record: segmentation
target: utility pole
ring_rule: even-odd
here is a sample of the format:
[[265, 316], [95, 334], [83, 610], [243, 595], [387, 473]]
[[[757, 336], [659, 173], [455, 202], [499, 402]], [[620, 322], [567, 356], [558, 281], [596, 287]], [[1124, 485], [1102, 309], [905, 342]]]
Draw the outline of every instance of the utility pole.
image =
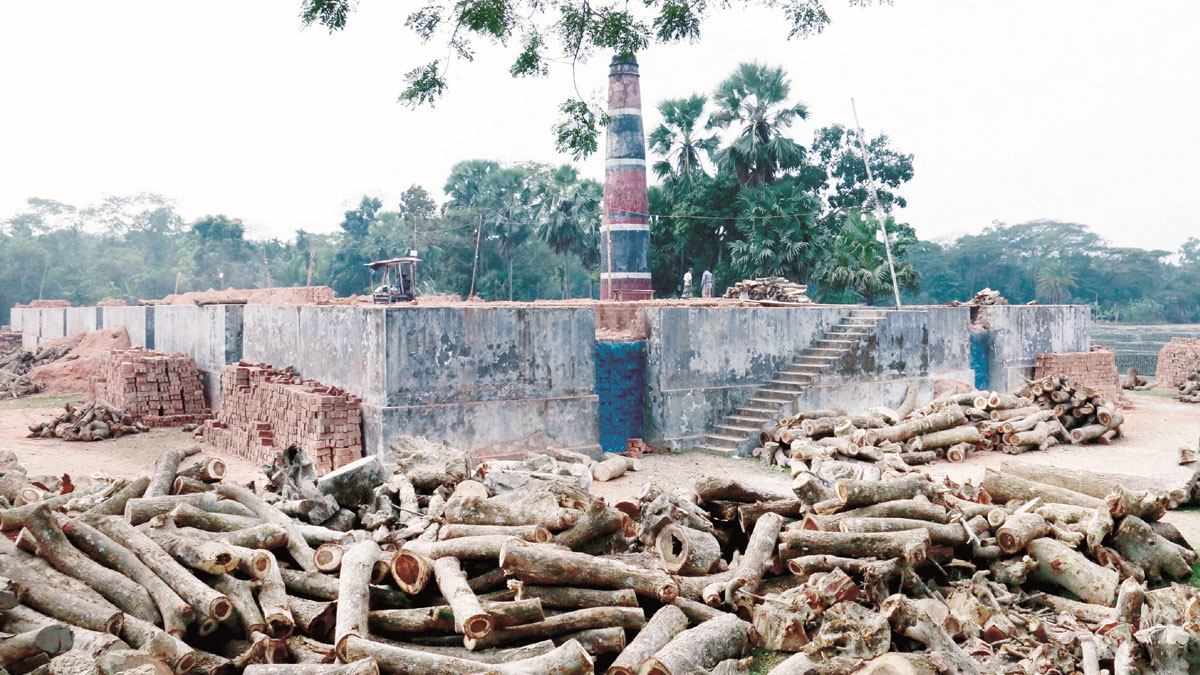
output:
[[897, 309], [901, 309], [901, 302], [897, 279], [885, 220], [886, 216], [879, 200], [870, 163], [870, 157], [866, 146], [862, 129], [858, 117], [855, 103], [853, 98], [851, 98], [852, 109], [855, 121], [859, 144], [863, 157], [871, 192], [871, 198], [874, 203], [876, 216], [882, 230], [889, 269], [894, 292], [895, 304]]
[[473, 296], [476, 277], [476, 273], [479, 257], [479, 251], [482, 228], [482, 215], [480, 215], [478, 219], [477, 232], [477, 239], [475, 249], [470, 289], [467, 300], [470, 300]]

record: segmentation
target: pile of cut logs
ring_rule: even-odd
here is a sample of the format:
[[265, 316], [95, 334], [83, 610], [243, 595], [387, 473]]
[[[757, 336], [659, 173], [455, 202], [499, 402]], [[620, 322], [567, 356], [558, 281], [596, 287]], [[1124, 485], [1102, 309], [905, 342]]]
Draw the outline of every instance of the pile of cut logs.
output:
[[998, 305], [1005, 305], [1009, 304], [1008, 300], [997, 290], [986, 288], [977, 293], [972, 299], [966, 302], [958, 301], [951, 301], [948, 305], [954, 307], [965, 306], [972, 307]]
[[727, 288], [725, 297], [745, 299], [759, 301], [768, 301], [784, 303], [805, 304], [812, 302], [807, 295], [807, 286], [794, 283], [782, 277], [766, 277], [739, 281]]
[[16, 398], [36, 393], [44, 389], [44, 384], [38, 382], [30, 381], [26, 375], [16, 375], [0, 369], [0, 399], [9, 398]]
[[149, 428], [124, 411], [115, 407], [100, 399], [84, 403], [67, 403], [64, 407], [65, 411], [53, 419], [29, 426], [29, 438], [57, 438], [69, 441], [96, 441], [149, 431]]
[[892, 466], [926, 464], [942, 457], [956, 463], [978, 450], [997, 450], [1013, 455], [1061, 444], [1108, 443], [1119, 436], [1123, 417], [1115, 406], [1088, 388], [1078, 386], [1064, 376], [1050, 376], [1030, 382], [1023, 391], [1012, 395], [985, 391], [947, 394], [920, 408], [915, 407], [916, 389], [911, 387], [904, 403], [896, 411], [880, 407], [862, 415], [848, 415], [839, 410], [807, 410], [778, 420], [760, 433], [761, 444], [754, 455], [783, 467], [795, 463], [832, 462], [830, 471], [879, 471], [852, 466], [848, 469], [836, 463], [884, 463]]
[[1182, 383], [1178, 386], [1179, 394], [1178, 396], [1180, 401], [1192, 403], [1200, 403], [1200, 369], [1187, 375]]
[[70, 352], [73, 347], [66, 345], [39, 347], [35, 353], [22, 349], [13, 350], [0, 359], [0, 369], [16, 375], [23, 375], [38, 366], [58, 360]]
[[1141, 376], [1136, 368], [1130, 367], [1127, 371], [1125, 378], [1121, 382], [1121, 388], [1129, 390], [1148, 390], [1152, 388], [1149, 382], [1148, 378]]

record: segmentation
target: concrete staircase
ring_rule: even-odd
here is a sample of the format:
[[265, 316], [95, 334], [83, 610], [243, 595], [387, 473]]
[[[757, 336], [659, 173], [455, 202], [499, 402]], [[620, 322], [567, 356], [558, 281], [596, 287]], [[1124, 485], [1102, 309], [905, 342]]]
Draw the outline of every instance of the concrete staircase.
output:
[[758, 444], [758, 436], [764, 424], [787, 412], [786, 408], [795, 402], [797, 397], [875, 328], [886, 316], [886, 309], [852, 309], [850, 315], [825, 332], [809, 347], [800, 352], [796, 359], [775, 373], [773, 378], [758, 388], [743, 406], [736, 409], [721, 424], [717, 424], [697, 449], [714, 454], [729, 456], [745, 452]]

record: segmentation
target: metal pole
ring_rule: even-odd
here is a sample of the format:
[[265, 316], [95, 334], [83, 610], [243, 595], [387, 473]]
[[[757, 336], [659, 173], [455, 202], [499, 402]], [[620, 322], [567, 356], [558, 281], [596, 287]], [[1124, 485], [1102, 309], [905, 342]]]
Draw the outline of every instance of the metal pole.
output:
[[858, 117], [855, 103], [853, 98], [851, 98], [852, 109], [855, 121], [859, 144], [862, 153], [870, 187], [872, 200], [874, 201], [876, 216], [883, 233], [886, 254], [894, 292], [895, 302], [897, 309], [901, 308], [901, 302], [897, 279], [886, 226], [885, 217], [876, 189], [870, 164], [870, 157], [865, 143], [862, 129]]

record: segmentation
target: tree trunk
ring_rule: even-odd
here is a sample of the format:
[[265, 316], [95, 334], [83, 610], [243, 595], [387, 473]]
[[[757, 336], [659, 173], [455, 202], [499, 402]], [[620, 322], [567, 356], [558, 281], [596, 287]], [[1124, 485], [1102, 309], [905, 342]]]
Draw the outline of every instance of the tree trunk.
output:
[[894, 631], [924, 644], [932, 651], [941, 654], [956, 671], [964, 675], [982, 675], [978, 665], [952, 638], [939, 623], [935, 622], [919, 604], [901, 595], [893, 595], [884, 601], [880, 611], [888, 620]]
[[296, 626], [306, 635], [317, 640], [326, 641], [333, 636], [336, 614], [337, 602], [320, 602], [297, 597], [289, 596], [287, 602]]
[[[867, 438], [874, 446], [884, 442], [903, 442], [915, 437], [967, 424], [967, 420], [963, 408], [956, 406], [951, 406], [923, 417], [868, 432]], [[909, 398], [906, 392], [906, 404]]]
[[[303, 571], [278, 568], [287, 592], [330, 601], [338, 600], [339, 579], [313, 571]], [[411, 603], [408, 597], [400, 590], [386, 586], [372, 585], [369, 589], [371, 606], [388, 607], [408, 607]]]
[[180, 464], [184, 458], [200, 453], [200, 446], [196, 445], [171, 449], [160, 454], [155, 463], [150, 482], [144, 494], [145, 497], [157, 497], [171, 494], [171, 490]]
[[976, 444], [985, 441], [980, 429], [974, 426], [961, 426], [914, 437], [909, 442], [908, 447], [912, 450], [928, 450], [940, 447], [947, 447], [962, 443]]
[[[862, 663], [861, 659], [851, 657], [841, 656], [822, 661], [814, 661], [811, 656], [803, 652], [798, 652], [787, 658], [772, 669], [767, 675], [846, 675], [857, 674]], [[895, 675], [907, 675], [902, 671], [896, 671]], [[881, 671], [886, 674], [892, 675], [892, 671]]]
[[863, 507], [890, 501], [911, 499], [921, 495], [928, 497], [935, 494], [936, 484], [923, 474], [917, 473], [895, 479], [884, 481], [864, 481], [840, 480], [835, 482], [836, 493], [844, 508]]
[[711, 534], [683, 526], [672, 524], [661, 529], [656, 539], [655, 548], [659, 556], [666, 564], [666, 568], [669, 573], [693, 576], [708, 574], [721, 560], [721, 548], [719, 542]]
[[860, 558], [871, 557], [883, 559], [902, 558], [914, 566], [924, 561], [928, 554], [931, 541], [929, 533], [924, 530], [909, 530], [881, 533], [862, 533], [822, 532], [806, 530], [789, 530], [781, 533], [780, 540], [796, 555], [822, 554]]
[[380, 670], [375, 658], [366, 657], [346, 664], [255, 664], [247, 665], [243, 671], [243, 675], [379, 675]]
[[[427, 631], [457, 632], [453, 608], [447, 604], [430, 607], [392, 610], [372, 610], [369, 614], [369, 625], [372, 630], [405, 633], [419, 633]], [[491, 617], [496, 627], [505, 627], [542, 621], [545, 617], [540, 600], [534, 598], [522, 600], [481, 602], [482, 609]]]
[[733, 575], [723, 586], [724, 604], [734, 605], [734, 594], [739, 591], [751, 594], [755, 592], [776, 548], [783, 522], [783, 517], [777, 514], [771, 513], [761, 517], [756, 524], [747, 544], [746, 549], [739, 562]]
[[78, 550], [68, 541], [50, 511], [40, 507], [28, 517], [26, 527], [36, 542], [39, 557], [49, 562], [57, 569], [84, 582], [122, 610], [145, 621], [153, 623], [161, 619], [155, 604], [146, 589], [127, 576], [101, 565]]
[[479, 638], [474, 638], [468, 635], [464, 639], [464, 645], [471, 650], [511, 644], [537, 639], [543, 639], [555, 636], [589, 629], [617, 627], [636, 630], [641, 629], [646, 623], [643, 611], [640, 607], [597, 607], [572, 611], [548, 617], [541, 621], [504, 628], [498, 628]]
[[609, 627], [584, 630], [553, 637], [553, 643], [560, 645], [564, 644], [572, 640], [577, 641], [589, 655], [593, 657], [604, 654], [618, 654], [626, 648], [625, 630], [620, 627]]
[[[440, 654], [418, 648], [406, 648], [374, 641], [352, 635], [345, 638], [345, 660], [373, 657], [378, 662], [382, 673], [404, 673], [408, 675], [495, 675], [502, 672], [503, 664], [483, 664], [479, 661]], [[522, 673], [551, 672], [563, 675], [579, 675], [591, 671], [572, 668], [564, 670], [536, 670], [542, 664], [533, 660], [555, 656], [550, 662], [565, 665], [562, 656], [571, 653], [572, 648], [563, 646], [539, 656], [511, 663], [524, 667]], [[592, 661], [576, 643], [576, 647], [586, 660], [588, 669]]]
[[532, 525], [539, 524], [555, 531], [569, 528], [577, 519], [571, 512], [556, 505], [550, 506], [550, 500], [531, 507], [524, 504], [515, 505], [495, 500], [473, 497], [464, 499], [452, 498], [447, 501], [444, 517], [447, 523], [481, 525]]
[[0, 510], [0, 531], [8, 531], [20, 529], [26, 525], [26, 519], [38, 508], [44, 506], [51, 511], [64, 507], [69, 501], [100, 490], [95, 489], [85, 491], [77, 490], [73, 492], [46, 498], [34, 503], [8, 509]]
[[55, 580], [19, 562], [10, 555], [0, 556], [0, 572], [24, 588], [24, 604], [57, 620], [94, 631], [119, 635], [125, 614], [107, 602], [102, 604], [85, 597], [74, 597]]
[[145, 533], [157, 544], [180, 563], [189, 568], [213, 575], [225, 574], [238, 568], [239, 560], [230, 546], [222, 542], [207, 540], [198, 540], [178, 536], [161, 528], [152, 527]]
[[316, 484], [323, 494], [333, 496], [343, 508], [353, 509], [370, 501], [374, 487], [386, 482], [390, 474], [377, 456], [372, 455], [343, 466], [319, 478]]
[[314, 552], [305, 539], [300, 529], [293, 520], [262, 500], [247, 489], [227, 484], [219, 484], [217, 492], [222, 496], [236, 501], [249, 508], [259, 518], [266, 522], [281, 525], [287, 530], [288, 538], [287, 548], [298, 565], [305, 570], [314, 570], [313, 556]]
[[717, 500], [728, 500], [744, 502], [756, 502], [785, 499], [794, 496], [787, 493], [760, 488], [737, 480], [710, 476], [703, 479], [696, 483], [694, 487], [697, 496], [702, 503]]
[[495, 623], [493, 618], [485, 612], [478, 599], [468, 586], [466, 577], [457, 558], [451, 557], [441, 557], [434, 561], [433, 568], [436, 581], [441, 592], [453, 611], [455, 632], [462, 634], [469, 640], [483, 640], [492, 632]]
[[[103, 631], [96, 631], [75, 625], [67, 625], [72, 635], [73, 645], [72, 650], [94, 658], [110, 649], [128, 647], [114, 633]], [[25, 605], [19, 605], [5, 611], [0, 617], [6, 630], [14, 632], [26, 632], [50, 626], [62, 625], [59, 621], [43, 614]]]
[[282, 639], [287, 637], [293, 632], [295, 623], [290, 607], [285, 583], [282, 578], [281, 570], [276, 559], [271, 555], [270, 565], [266, 574], [260, 582], [258, 597], [258, 601], [268, 628], [266, 632], [272, 637]]
[[1040, 496], [1044, 502], [1060, 503], [1091, 508], [1106, 508], [1103, 500], [1070, 490], [999, 472], [989, 468], [985, 470], [985, 475], [980, 485], [992, 498], [995, 503], [1005, 503], [1012, 500], [1029, 501]]
[[1114, 570], [1102, 567], [1090, 561], [1083, 555], [1057, 540], [1045, 538], [1035, 540], [1029, 544], [1029, 552], [1039, 565], [1035, 573], [1043, 580], [1057, 585], [1070, 591], [1085, 602], [1113, 606], [1118, 586], [1118, 573]]
[[124, 512], [125, 519], [133, 525], [139, 525], [148, 521], [157, 516], [168, 514], [177, 506], [181, 504], [189, 504], [200, 509], [205, 504], [212, 504], [217, 500], [216, 495], [208, 492], [179, 495], [163, 495], [152, 497], [133, 498], [127, 501]]
[[335, 628], [335, 651], [342, 661], [352, 660], [347, 642], [355, 638], [365, 638], [368, 634], [369, 584], [374, 564], [381, 554], [380, 546], [372, 540], [366, 539], [354, 545], [344, 556], [339, 579], [338, 603]]
[[723, 660], [740, 657], [745, 651], [749, 642], [750, 624], [731, 614], [702, 623], [696, 627], [681, 632], [643, 664], [641, 675], [681, 675], [694, 672], [696, 668], [711, 669]]
[[683, 611], [674, 605], [665, 605], [657, 611], [620, 654], [608, 669], [604, 675], [636, 675], [644, 663], [673, 639], [677, 635], [687, 628], [688, 620]]
[[1169, 580], [1181, 581], [1193, 575], [1191, 567], [1179, 551], [1178, 546], [1155, 533], [1143, 520], [1132, 514], [1123, 518], [1112, 538], [1113, 545], [1124, 558], [1145, 570], [1147, 582], [1156, 583]]
[[494, 535], [513, 537], [536, 543], [547, 543], [555, 537], [543, 525], [520, 525], [516, 526], [445, 524], [438, 529], [437, 537], [439, 541], [461, 538]]
[[1029, 543], [1036, 539], [1047, 536], [1050, 531], [1050, 527], [1042, 516], [1032, 513], [1008, 514], [1004, 520], [1003, 525], [996, 530], [997, 543], [1002, 551], [1007, 554], [1012, 555], [1024, 550]]
[[195, 662], [194, 650], [178, 638], [163, 631], [151, 623], [140, 620], [135, 617], [126, 616], [120, 636], [129, 644], [167, 662], [175, 673], [182, 674], [191, 670]]
[[217, 482], [223, 479], [226, 473], [226, 465], [224, 461], [215, 457], [204, 457], [189, 466], [179, 470], [177, 476], [210, 483]]
[[988, 530], [986, 521], [981, 518], [978, 522], [939, 524], [924, 521], [899, 518], [842, 518], [837, 523], [839, 531], [846, 533], [894, 532], [924, 529], [929, 533], [931, 545], [950, 546], [958, 546], [966, 544], [970, 539], [966, 527], [971, 527], [973, 533], [978, 534]]
[[541, 586], [521, 584], [521, 589], [517, 594], [518, 599], [527, 598], [539, 600], [543, 607], [554, 609], [572, 609], [607, 606], [618, 606], [633, 607], [638, 605], [636, 595], [633, 590], [626, 588], [615, 590], [599, 590], [587, 588], [576, 588], [564, 586]]
[[229, 625], [236, 626], [240, 625], [243, 637], [249, 638], [254, 632], [266, 632], [266, 622], [254, 598], [250, 582], [240, 580], [225, 574], [208, 578], [209, 584], [229, 598], [234, 607], [234, 613], [225, 621]]
[[198, 612], [219, 622], [225, 619], [232, 611], [232, 605], [228, 598], [201, 582], [163, 550], [151, 539], [120, 518], [109, 515], [96, 524], [96, 528], [135, 554], [144, 565], [150, 569], [172, 588], [178, 595]]
[[596, 500], [575, 524], [554, 537], [554, 543], [573, 549], [577, 549], [585, 543], [610, 533], [619, 531], [627, 535], [633, 535], [634, 525], [629, 516], [614, 508], [609, 507], [601, 500]]
[[500, 555], [500, 566], [508, 576], [517, 578], [528, 583], [566, 585], [579, 585], [611, 589], [631, 588], [638, 594], [654, 598], [661, 602], [668, 603], [678, 595], [679, 585], [663, 572], [636, 567], [620, 561], [598, 558], [587, 554], [541, 548], [511, 539], [502, 549]]

